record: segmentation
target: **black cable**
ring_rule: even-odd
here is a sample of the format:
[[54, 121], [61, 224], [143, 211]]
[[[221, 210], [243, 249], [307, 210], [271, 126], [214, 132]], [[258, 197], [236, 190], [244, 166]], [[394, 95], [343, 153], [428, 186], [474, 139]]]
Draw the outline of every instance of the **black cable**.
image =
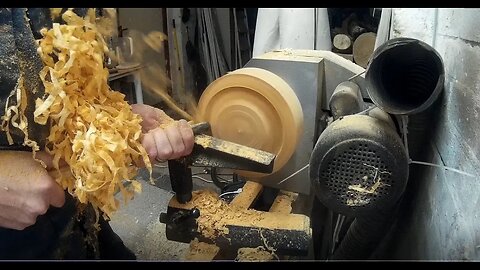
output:
[[217, 178], [216, 169], [215, 167], [211, 167], [210, 174], [211, 178], [213, 182], [218, 188], [223, 189], [225, 187], [226, 183], [220, 181], [218, 177]]

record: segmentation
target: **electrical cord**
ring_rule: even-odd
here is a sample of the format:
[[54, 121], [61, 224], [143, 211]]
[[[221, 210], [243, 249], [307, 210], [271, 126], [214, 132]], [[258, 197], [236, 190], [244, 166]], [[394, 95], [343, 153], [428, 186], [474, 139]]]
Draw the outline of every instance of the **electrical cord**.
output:
[[225, 192], [219, 195], [220, 199], [221, 198], [224, 196], [234, 194], [238, 194], [242, 192], [243, 190], [243, 188], [238, 188], [237, 190], [228, 192]]
[[197, 175], [192, 175], [192, 179], [193, 178], [199, 179], [207, 183], [213, 183], [213, 181], [207, 179], [199, 176]]

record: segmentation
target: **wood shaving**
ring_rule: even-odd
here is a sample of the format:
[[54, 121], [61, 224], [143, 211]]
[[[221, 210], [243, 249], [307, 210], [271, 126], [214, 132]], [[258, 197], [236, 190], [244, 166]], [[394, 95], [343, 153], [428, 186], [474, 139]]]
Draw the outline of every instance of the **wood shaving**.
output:
[[[45, 66], [39, 73], [45, 89], [44, 99], [37, 99], [34, 115], [34, 122], [45, 125], [48, 119], [52, 121], [50, 133], [47, 139], [46, 151], [54, 156], [53, 164], [59, 175], [56, 180], [59, 184], [82, 203], [92, 203], [96, 210], [101, 209], [109, 218], [120, 204], [114, 196], [117, 190], [121, 191], [125, 202], [132, 198], [134, 193], [142, 191], [140, 183], [131, 179], [137, 175], [137, 168], [129, 165], [144, 163], [151, 174], [152, 168], [147, 153], [140, 143], [142, 134], [141, 117], [133, 113], [130, 106], [124, 99], [125, 95], [112, 90], [108, 84], [108, 69], [104, 67], [104, 56], [108, 48], [101, 33], [97, 29], [94, 9], [90, 9], [84, 19], [69, 9], [61, 15], [66, 24], [54, 23], [52, 29], [42, 29], [38, 51]], [[62, 174], [59, 168], [59, 162], [63, 158], [70, 168], [71, 174]], [[132, 182], [133, 190], [127, 189], [121, 184], [124, 180]]]

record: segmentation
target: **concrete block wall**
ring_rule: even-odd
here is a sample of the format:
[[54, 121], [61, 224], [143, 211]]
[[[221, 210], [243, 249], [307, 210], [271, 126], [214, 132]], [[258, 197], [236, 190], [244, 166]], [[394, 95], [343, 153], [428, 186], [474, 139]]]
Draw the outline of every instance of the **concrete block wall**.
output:
[[[480, 75], [480, 9], [392, 9], [391, 37], [410, 37], [419, 39], [433, 46], [443, 58], [446, 74], [444, 94], [438, 115], [436, 133], [432, 136], [430, 144], [424, 147], [431, 149], [433, 154], [427, 161], [459, 169], [475, 175], [471, 177], [435, 168], [426, 168], [424, 176], [418, 183], [413, 183], [413, 195], [400, 217], [381, 256], [388, 259], [429, 260], [480, 260]], [[415, 169], [417, 165], [412, 165], [411, 170]]]

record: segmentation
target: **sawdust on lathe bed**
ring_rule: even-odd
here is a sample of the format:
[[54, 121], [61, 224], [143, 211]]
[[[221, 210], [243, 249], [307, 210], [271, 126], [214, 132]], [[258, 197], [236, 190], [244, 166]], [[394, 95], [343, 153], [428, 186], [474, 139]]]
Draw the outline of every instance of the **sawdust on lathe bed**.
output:
[[259, 262], [270, 261], [274, 259], [274, 258], [273, 254], [269, 251], [268, 251], [262, 246], [258, 246], [260, 247], [252, 248], [242, 248], [238, 249], [237, 254], [237, 256], [235, 260], [241, 262]]
[[202, 190], [193, 192], [193, 198], [192, 202], [200, 211], [200, 216], [197, 220], [199, 230], [202, 234], [204, 236], [208, 238], [213, 239], [221, 234], [226, 236], [229, 232], [227, 226], [228, 221], [238, 219], [248, 219], [252, 221], [252, 223], [256, 220], [261, 218], [261, 213], [254, 210], [246, 210], [234, 205], [230, 205], [218, 198], [218, 194], [209, 190]]
[[219, 247], [215, 245], [202, 242], [199, 241], [197, 237], [194, 240], [190, 242], [190, 247], [188, 252], [185, 257], [186, 260], [193, 261], [211, 261], [219, 251]]
[[[190, 208], [197, 207], [200, 211], [200, 217], [197, 218], [198, 230], [203, 236], [210, 239], [214, 239], [219, 236], [226, 236], [229, 232], [227, 225], [234, 224], [241, 226], [247, 226], [271, 229], [297, 229], [306, 227], [310, 224], [304, 224], [305, 220], [293, 214], [287, 214], [263, 212], [252, 209], [246, 209], [240, 206], [233, 204], [228, 204], [220, 199], [215, 192], [208, 190], [200, 190], [192, 192], [192, 200], [185, 205], [179, 205], [179, 208], [187, 207]], [[276, 215], [276, 218], [272, 218], [272, 215]]]
[[280, 191], [280, 192], [275, 199], [269, 211], [270, 212], [287, 213], [287, 214], [292, 212], [292, 204], [296, 199], [298, 196], [298, 194], [291, 192]]

